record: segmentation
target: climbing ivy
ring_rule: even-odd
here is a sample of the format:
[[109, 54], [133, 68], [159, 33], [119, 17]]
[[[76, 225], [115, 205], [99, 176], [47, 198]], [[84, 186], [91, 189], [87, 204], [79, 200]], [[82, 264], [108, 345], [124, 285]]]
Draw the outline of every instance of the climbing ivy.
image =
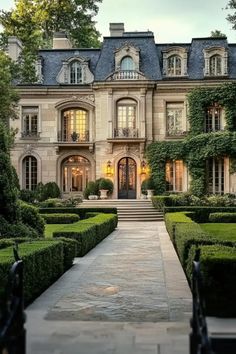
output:
[[[157, 194], [161, 194], [165, 192], [166, 188], [165, 173], [165, 165], [168, 160], [172, 160], [181, 159], [187, 164], [191, 177], [190, 191], [195, 195], [200, 196], [205, 194], [207, 190], [206, 171], [206, 160], [210, 158], [222, 157], [225, 156], [230, 157], [230, 173], [236, 172], [236, 83], [231, 83], [219, 86], [215, 88], [201, 88], [193, 89], [188, 95], [188, 99], [190, 131], [187, 137], [180, 141], [175, 142], [169, 141], [155, 142], [149, 145], [147, 149], [147, 156], [151, 170], [151, 174], [155, 185]], [[225, 108], [226, 130], [218, 132], [204, 133], [204, 122], [207, 107], [216, 103]]]

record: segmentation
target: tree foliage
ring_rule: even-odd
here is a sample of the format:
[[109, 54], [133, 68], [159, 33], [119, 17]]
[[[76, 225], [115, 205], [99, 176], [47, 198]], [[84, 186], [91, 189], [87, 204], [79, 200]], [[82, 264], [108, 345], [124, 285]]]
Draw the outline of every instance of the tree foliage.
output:
[[9, 11], [0, 11], [0, 24], [4, 27], [4, 36], [17, 36], [23, 43], [24, 47], [33, 52], [34, 49], [37, 50], [39, 46], [50, 47], [52, 42], [53, 33], [62, 30], [66, 30], [74, 46], [79, 47], [97, 47], [99, 44], [99, 32], [96, 30], [93, 18], [98, 12], [98, 3], [103, 0], [15, 0], [15, 8]]
[[226, 9], [233, 10], [233, 12], [227, 15], [226, 19], [231, 23], [232, 27], [232, 29], [236, 29], [236, 0], [230, 0], [227, 4]]
[[211, 31], [211, 37], [216, 38], [227, 38], [227, 36], [219, 30], [215, 29], [217, 30]]
[[4, 218], [10, 222], [16, 221], [18, 217], [18, 209], [17, 205], [18, 191], [18, 186], [15, 173], [11, 164], [10, 157], [10, 148], [12, 141], [12, 135], [8, 128], [8, 123], [10, 118], [16, 118], [17, 115], [16, 110], [16, 106], [18, 99], [18, 95], [11, 86], [12, 76], [12, 71], [14, 70], [14, 66], [9, 58], [2, 52], [0, 52], [0, 215], [4, 216]]

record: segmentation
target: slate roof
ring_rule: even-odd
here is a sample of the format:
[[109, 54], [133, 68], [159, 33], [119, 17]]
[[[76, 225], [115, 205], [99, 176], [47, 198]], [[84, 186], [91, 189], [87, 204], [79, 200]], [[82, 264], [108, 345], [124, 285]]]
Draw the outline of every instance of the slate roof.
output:
[[62, 62], [74, 56], [79, 56], [89, 60], [89, 66], [94, 75], [96, 81], [105, 81], [109, 75], [113, 73], [115, 69], [115, 63], [114, 52], [125, 44], [128, 43], [140, 49], [140, 70], [148, 80], [162, 80], [162, 51], [168, 48], [177, 46], [187, 48], [188, 52], [188, 80], [199, 80], [204, 79], [203, 71], [204, 65], [204, 56], [203, 49], [220, 46], [228, 49], [229, 63], [229, 79], [236, 79], [236, 44], [228, 44], [227, 38], [193, 38], [191, 43], [175, 43], [155, 44], [153, 33], [149, 31], [146, 32], [124, 32], [123, 37], [105, 37], [101, 49], [62, 49], [40, 50], [39, 54], [43, 59], [43, 72], [44, 80], [43, 85], [49, 86], [52, 85], [60, 85], [56, 82], [56, 78], [62, 66]]

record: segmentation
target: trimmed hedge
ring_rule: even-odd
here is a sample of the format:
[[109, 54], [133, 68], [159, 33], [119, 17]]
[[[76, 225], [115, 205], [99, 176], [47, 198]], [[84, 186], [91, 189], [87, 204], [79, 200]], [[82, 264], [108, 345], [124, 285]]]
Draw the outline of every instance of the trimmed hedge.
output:
[[53, 233], [53, 237], [57, 238], [62, 237], [74, 239], [78, 242], [77, 256], [82, 257], [87, 253], [93, 248], [114, 230], [117, 225], [118, 220], [117, 215], [111, 214], [100, 214], [91, 218], [80, 221], [62, 228], [62, 229]]
[[183, 212], [189, 211], [194, 213], [190, 216], [195, 221], [200, 223], [204, 223], [208, 222], [210, 213], [218, 213], [216, 212], [224, 213], [222, 212], [232, 213], [236, 212], [236, 207], [219, 207], [199, 206], [177, 206], [175, 207], [165, 207], [164, 209], [164, 213]]
[[28, 204], [24, 202], [20, 201], [20, 208], [19, 206], [20, 213], [20, 217], [23, 224], [28, 226], [32, 228], [37, 232], [40, 237], [43, 237], [44, 233], [44, 224], [45, 224], [43, 219], [40, 215], [38, 210], [39, 209], [34, 206]]
[[176, 212], [172, 213], [166, 213], [164, 217], [167, 230], [171, 239], [174, 244], [175, 242], [175, 229], [177, 224], [180, 223], [193, 223], [192, 219], [189, 217], [192, 213], [185, 212], [187, 213], [181, 212]]
[[14, 238], [10, 239], [6, 238], [7, 239], [0, 239], [0, 249], [3, 249], [8, 247], [13, 246], [17, 243], [18, 244], [29, 241], [31, 241], [30, 237], [29, 239], [25, 238]]
[[[236, 249], [233, 247], [226, 247], [219, 245], [212, 246], [199, 246], [200, 254], [201, 270], [203, 277], [203, 286], [206, 309], [206, 316], [232, 317], [236, 317], [236, 304], [235, 300], [236, 296], [236, 284], [235, 280], [236, 268]], [[196, 246], [192, 246], [189, 253], [187, 268], [187, 273], [189, 277], [191, 277], [192, 271], [192, 262], [195, 256], [197, 247]]]
[[236, 212], [234, 213], [211, 213], [209, 216], [209, 222], [214, 223], [236, 223]]
[[80, 218], [79, 215], [75, 214], [71, 214], [69, 213], [65, 214], [59, 213], [50, 213], [48, 214], [40, 214], [44, 220], [47, 224], [70, 224], [79, 221]]
[[63, 213], [67, 214], [68, 213], [76, 214], [80, 216], [80, 219], [85, 219], [86, 215], [86, 213], [91, 212], [104, 213], [113, 214], [117, 214], [117, 208], [100, 207], [94, 208], [86, 208], [64, 207], [57, 207], [55, 208], [39, 208], [40, 215], [41, 214], [61, 213]]

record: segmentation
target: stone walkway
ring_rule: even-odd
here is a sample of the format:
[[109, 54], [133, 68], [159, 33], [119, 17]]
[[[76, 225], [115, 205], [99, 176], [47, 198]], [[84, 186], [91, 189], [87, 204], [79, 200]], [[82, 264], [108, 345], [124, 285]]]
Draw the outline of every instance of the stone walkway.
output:
[[167, 233], [163, 222], [140, 222], [135, 224], [122, 221], [114, 232], [86, 256], [75, 260], [74, 266], [32, 304], [27, 310], [27, 328], [28, 354], [138, 354], [185, 354], [189, 352], [188, 347], [189, 321], [191, 309], [191, 294], [183, 272]]

